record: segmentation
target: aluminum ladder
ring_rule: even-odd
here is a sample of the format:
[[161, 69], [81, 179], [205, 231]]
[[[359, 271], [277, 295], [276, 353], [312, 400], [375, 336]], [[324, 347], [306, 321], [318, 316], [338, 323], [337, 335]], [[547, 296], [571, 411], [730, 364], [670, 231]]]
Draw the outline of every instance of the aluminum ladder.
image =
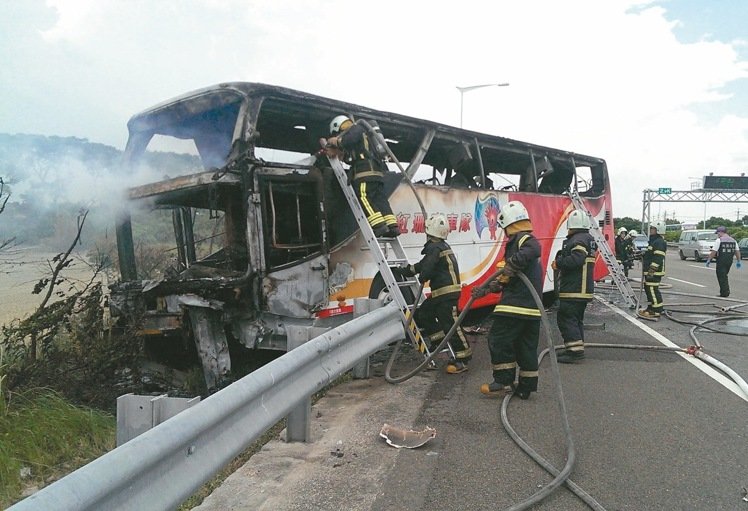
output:
[[[413, 343], [414, 347], [426, 357], [430, 356], [430, 352], [419, 329], [412, 318], [412, 308], [421, 302], [419, 281], [414, 278], [398, 281], [391, 268], [410, 263], [398, 237], [376, 238], [349, 180], [345, 169], [337, 158], [328, 157], [329, 161], [359, 227], [368, 248], [387, 287], [390, 297], [398, 305], [402, 322], [409, 340]], [[403, 295], [402, 288], [409, 288], [415, 301], [413, 305], [409, 304]], [[391, 251], [393, 258], [387, 258]]]
[[623, 297], [629, 308], [634, 309], [638, 308], [638, 302], [636, 294], [630, 284], [601, 230], [598, 223], [586, 208], [581, 197], [576, 189], [570, 189], [569, 195], [576, 210], [582, 211], [586, 214], [590, 227], [589, 231], [597, 243], [598, 250], [609, 271], [611, 277], [613, 281]]

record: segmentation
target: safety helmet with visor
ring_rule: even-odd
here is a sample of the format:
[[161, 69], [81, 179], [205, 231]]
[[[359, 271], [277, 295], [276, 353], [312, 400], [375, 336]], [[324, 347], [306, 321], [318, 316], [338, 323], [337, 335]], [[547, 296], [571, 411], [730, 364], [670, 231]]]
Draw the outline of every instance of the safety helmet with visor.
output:
[[624, 227], [620, 227], [617, 232], [618, 235], [624, 234], [628, 232], [626, 228]]
[[653, 228], [657, 230], [658, 234], [664, 234], [666, 230], [666, 225], [664, 221], [658, 220], [659, 221], [651, 222], [648, 228], [652, 229]]
[[440, 213], [430, 215], [425, 224], [425, 231], [427, 235], [442, 239], [446, 239], [449, 232], [449, 228], [448, 221], [445, 215]]
[[504, 229], [512, 224], [522, 220], [529, 220], [529, 216], [527, 211], [523, 204], [519, 201], [510, 201], [502, 207], [498, 219], [499, 226]]
[[578, 210], [574, 210], [569, 216], [567, 220], [567, 230], [575, 229], [582, 230], [590, 228], [588, 219], [586, 214]]
[[352, 123], [351, 119], [346, 115], [341, 114], [333, 118], [330, 124], [330, 134], [334, 135], [349, 128]]

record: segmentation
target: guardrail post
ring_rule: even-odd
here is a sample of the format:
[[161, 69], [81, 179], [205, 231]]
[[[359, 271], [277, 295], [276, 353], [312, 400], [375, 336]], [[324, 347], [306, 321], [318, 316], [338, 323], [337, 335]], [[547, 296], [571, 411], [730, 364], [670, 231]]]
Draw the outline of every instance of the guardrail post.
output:
[[[286, 442], [307, 442], [310, 440], [311, 408], [311, 396], [305, 396], [299, 403], [287, 416], [286, 437]], [[287, 336], [287, 350], [290, 351], [300, 346], [310, 340], [310, 332], [308, 328], [289, 325], [286, 330]]]
[[[355, 298], [353, 316], [354, 318], [362, 316], [382, 306], [382, 301], [378, 299], [360, 298]], [[369, 357], [365, 357], [356, 365], [352, 369], [352, 375], [354, 379], [366, 379], [370, 377], [370, 372]]]

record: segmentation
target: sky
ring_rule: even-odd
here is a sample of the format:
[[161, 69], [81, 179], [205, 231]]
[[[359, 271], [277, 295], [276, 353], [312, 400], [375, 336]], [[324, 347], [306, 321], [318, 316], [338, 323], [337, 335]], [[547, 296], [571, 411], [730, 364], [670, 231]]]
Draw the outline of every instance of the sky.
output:
[[[509, 86], [477, 89], [463, 94], [463, 127], [474, 130], [606, 159], [611, 177], [614, 216], [642, 217], [642, 190], [663, 187], [690, 191], [706, 174], [737, 175], [748, 170], [748, 3], [740, 0], [557, 0], [429, 2], [382, 0], [375, 2], [296, 0], [2, 0], [0, 10], [0, 132], [82, 137], [122, 149], [127, 141], [126, 120], [146, 108], [189, 91], [227, 81], [263, 82], [456, 126], [460, 124], [460, 86], [507, 82]], [[748, 203], [714, 204], [668, 203], [652, 205], [652, 214], [698, 222], [705, 215], [734, 218], [748, 214]]]

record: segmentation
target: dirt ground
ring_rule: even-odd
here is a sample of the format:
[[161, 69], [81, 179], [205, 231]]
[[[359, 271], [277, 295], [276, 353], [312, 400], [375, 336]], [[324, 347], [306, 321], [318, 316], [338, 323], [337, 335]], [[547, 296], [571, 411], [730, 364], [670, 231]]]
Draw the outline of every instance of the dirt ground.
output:
[[[19, 250], [16, 259], [23, 264], [17, 265], [0, 267], [0, 324], [5, 324], [16, 318], [22, 318], [34, 311], [42, 299], [43, 295], [33, 295], [32, 291], [36, 282], [45, 275], [50, 273], [48, 262], [58, 253], [46, 251], [37, 247], [27, 247]], [[91, 272], [83, 261], [78, 256], [73, 265], [63, 273], [83, 286], [83, 280], [90, 277]], [[69, 287], [63, 284], [61, 289], [66, 291]]]

